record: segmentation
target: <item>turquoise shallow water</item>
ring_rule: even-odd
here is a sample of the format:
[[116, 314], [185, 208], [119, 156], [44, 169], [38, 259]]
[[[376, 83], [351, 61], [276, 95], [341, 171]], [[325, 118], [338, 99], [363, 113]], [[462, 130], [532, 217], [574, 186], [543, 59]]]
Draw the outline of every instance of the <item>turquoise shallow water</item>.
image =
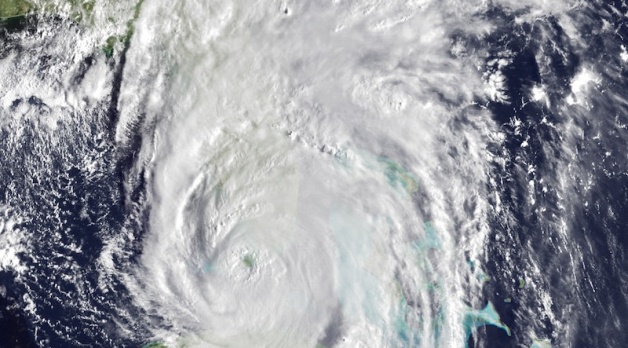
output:
[[13, 333], [0, 339], [0, 346], [51, 347], [93, 346], [236, 347], [620, 347], [625, 337], [626, 240], [623, 236], [626, 188], [625, 128], [626, 5], [619, 1], [582, 3], [575, 1], [261, 1], [160, 0], [140, 3], [98, 1], [69, 5], [63, 0], [0, 27], [0, 220], [0, 331]]

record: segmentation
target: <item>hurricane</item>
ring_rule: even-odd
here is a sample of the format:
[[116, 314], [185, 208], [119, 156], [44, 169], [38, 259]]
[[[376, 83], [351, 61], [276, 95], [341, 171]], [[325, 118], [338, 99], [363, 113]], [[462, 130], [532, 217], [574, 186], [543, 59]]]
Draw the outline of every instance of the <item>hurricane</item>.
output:
[[348, 347], [624, 347], [628, 339], [628, 155], [628, 5], [622, 0], [309, 0], [180, 0], [0, 0], [0, 307], [0, 347]]

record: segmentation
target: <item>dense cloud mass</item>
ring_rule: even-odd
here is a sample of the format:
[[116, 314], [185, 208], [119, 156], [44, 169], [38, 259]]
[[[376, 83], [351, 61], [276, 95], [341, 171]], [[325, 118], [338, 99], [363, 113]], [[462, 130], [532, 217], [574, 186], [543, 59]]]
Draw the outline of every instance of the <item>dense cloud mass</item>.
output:
[[463, 0], [164, 1], [128, 2], [40, 0], [28, 3], [26, 16], [0, 7], [0, 207], [0, 332], [0, 347], [621, 347], [628, 339], [628, 282], [625, 227], [628, 222], [627, 136], [628, 6], [622, 1]]

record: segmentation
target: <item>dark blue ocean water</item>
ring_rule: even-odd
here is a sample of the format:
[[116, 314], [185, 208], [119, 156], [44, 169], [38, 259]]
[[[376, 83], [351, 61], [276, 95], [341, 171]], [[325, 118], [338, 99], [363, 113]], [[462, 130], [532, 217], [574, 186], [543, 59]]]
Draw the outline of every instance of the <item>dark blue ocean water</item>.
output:
[[[626, 64], [620, 60], [620, 49], [628, 37], [625, 17], [615, 14], [609, 6], [627, 10], [623, 3], [617, 1], [590, 7], [578, 14], [580, 27], [589, 46], [585, 48], [572, 46], [564, 28], [552, 17], [537, 21], [533, 26], [515, 24], [513, 17], [498, 9], [489, 15], [495, 17], [504, 30], [482, 43], [499, 53], [506, 48], [516, 53], [512, 63], [503, 71], [507, 79], [510, 104], [490, 103], [489, 107], [508, 136], [503, 148], [494, 150], [509, 159], [505, 167], [495, 166], [495, 174], [502, 179], [497, 186], [506, 211], [494, 216], [494, 234], [507, 235], [501, 242], [488, 243], [485, 264], [487, 273], [493, 280], [484, 287], [484, 297], [493, 302], [504, 323], [511, 328], [513, 335], [509, 337], [501, 330], [486, 328], [479, 336], [479, 345], [487, 347], [518, 347], [526, 328], [534, 328], [552, 340], [553, 346], [566, 347], [624, 347], [628, 341], [627, 259], [628, 235], [627, 225], [628, 213], [626, 143], [628, 136], [626, 129], [619, 126], [627, 118], [626, 101], [627, 93]], [[560, 196], [550, 188], [546, 193], [537, 189], [531, 198], [527, 189], [528, 181], [541, 179], [550, 183], [566, 173], [560, 171], [557, 159], [565, 156], [560, 145], [566, 135], [558, 133], [550, 124], [575, 122], [584, 133], [571, 145], [577, 155], [570, 159], [574, 168], [569, 183], [578, 195], [570, 198]], [[570, 89], [569, 83], [582, 66], [591, 66], [603, 74], [603, 84], [591, 94], [591, 108], [564, 107]], [[540, 288], [546, 289], [552, 298], [551, 309], [565, 314], [562, 327], [555, 327], [549, 318], [531, 315], [541, 303], [535, 292]], [[551, 106], [531, 102], [528, 90], [539, 83], [546, 85]], [[524, 278], [531, 262], [541, 265], [541, 277], [526, 278], [529, 285], [517, 286], [518, 279]], [[511, 121], [514, 117], [523, 123], [523, 131], [517, 132]], [[570, 342], [559, 339], [561, 333], [571, 332], [574, 339]], [[561, 222], [566, 221], [567, 236], [561, 236]], [[610, 24], [613, 30], [603, 31], [604, 21]], [[537, 169], [532, 173], [527, 170], [530, 165]], [[529, 146], [519, 146], [526, 138]], [[546, 64], [546, 69], [540, 69], [538, 64]], [[544, 57], [541, 63], [536, 57]]]
[[[612, 11], [609, 6], [628, 11], [622, 1], [611, 1], [574, 12], [587, 47], [573, 43], [557, 19], [549, 15], [533, 23], [516, 24], [515, 15], [497, 6], [485, 14], [499, 29], [484, 39], [461, 37], [468, 49], [488, 50], [487, 62], [510, 51], [512, 61], [504, 70], [510, 103], [478, 102], [492, 112], [495, 122], [507, 136], [503, 146], [489, 149], [506, 164], [495, 164], [491, 173], [496, 182], [486, 190], [497, 192], [504, 209], [491, 215], [492, 229], [482, 266], [490, 279], [483, 288], [483, 300], [492, 302], [513, 335], [491, 326], [481, 328], [468, 344], [475, 347], [517, 347], [528, 340], [530, 330], [551, 341], [554, 347], [626, 347], [628, 340], [628, 230], [628, 159], [626, 150], [628, 130], [620, 125], [628, 123], [628, 64], [620, 59], [621, 44], [628, 46], [627, 18]], [[133, 264], [140, 251], [144, 223], [142, 174], [130, 174], [142, 137], [121, 149], [112, 140], [118, 115], [116, 108], [125, 60], [124, 51], [108, 63], [115, 73], [111, 100], [89, 112], [88, 123], [68, 124], [57, 133], [62, 139], [56, 147], [48, 146], [51, 140], [41, 137], [35, 124], [27, 125], [19, 143], [10, 143], [12, 128], [0, 128], [0, 201], [27, 215], [18, 227], [37, 243], [36, 254], [20, 255], [29, 272], [16, 282], [14, 271], [0, 271], [0, 284], [5, 290], [0, 297], [0, 347], [139, 347], [149, 341], [148, 325], [161, 319], [134, 306], [121, 280], [111, 276], [107, 287], [100, 286], [97, 258], [105, 247], [104, 241], [121, 230], [132, 231], [124, 254], [113, 259], [119, 271]], [[602, 75], [603, 85], [589, 93], [590, 108], [568, 106], [566, 100], [571, 91], [570, 82], [583, 66], [593, 67]], [[64, 26], [68, 23], [27, 19], [4, 24], [1, 35], [0, 60], [11, 53], [30, 54], [11, 33], [35, 31], [38, 26]], [[3, 116], [23, 107], [45, 116], [48, 106], [36, 97], [16, 100]], [[529, 100], [531, 87], [541, 84], [547, 87], [549, 105]], [[553, 126], [573, 122], [583, 133], [577, 136], [558, 132]], [[83, 159], [87, 153], [100, 166], [96, 177], [85, 169]], [[549, 295], [556, 321], [544, 314], [542, 293]], [[38, 318], [28, 314], [23, 296], [31, 297], [38, 309]], [[43, 55], [35, 69], [48, 69], [56, 57]], [[537, 188], [530, 195], [529, 182], [542, 180], [550, 187], [546, 192]], [[573, 150], [571, 172], [565, 173], [565, 146]], [[563, 179], [574, 195], [566, 197], [556, 188]], [[116, 321], [135, 329], [132, 334], [120, 335]], [[84, 60], [84, 71], [77, 74], [79, 80], [92, 65], [94, 56]], [[540, 267], [540, 273], [532, 273], [532, 264]], [[513, 125], [516, 118], [523, 126]], [[614, 30], [602, 30], [608, 24]], [[67, 117], [76, 117], [69, 109]]]

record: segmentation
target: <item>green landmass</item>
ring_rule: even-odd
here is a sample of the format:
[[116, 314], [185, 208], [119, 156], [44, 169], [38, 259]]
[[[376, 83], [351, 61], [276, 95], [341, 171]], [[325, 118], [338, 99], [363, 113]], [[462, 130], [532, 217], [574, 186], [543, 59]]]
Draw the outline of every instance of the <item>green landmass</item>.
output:
[[5, 19], [24, 16], [31, 10], [31, 4], [26, 1], [22, 0], [0, 0], [0, 19]]
[[115, 47], [118, 42], [122, 43], [125, 46], [129, 45], [135, 29], [134, 23], [139, 17], [142, 4], [144, 0], [139, 0], [134, 8], [133, 18], [127, 22], [127, 29], [125, 34], [120, 36], [111, 36], [107, 39], [105, 44], [102, 49], [106, 57], [108, 58], [112, 57], [115, 50]]
[[118, 42], [118, 38], [114, 36], [109, 36], [111, 37], [107, 38], [105, 46], [102, 49], [105, 54], [106, 57], [109, 58], [113, 56], [115, 43], [116, 44]]
[[154, 343], [150, 343], [143, 346], [142, 348], [167, 348], [167, 346], [159, 342], [152, 342]]
[[[27, 15], [41, 13], [60, 14], [61, 10], [56, 5], [51, 2], [38, 7], [31, 3], [25, 0], [0, 0], [0, 27], [6, 24], [5, 20], [22, 17]], [[139, 0], [135, 5], [132, 19], [126, 23], [126, 31], [123, 35], [106, 37], [102, 50], [106, 57], [109, 58], [113, 56], [117, 44], [121, 43], [125, 46], [129, 44], [135, 30], [134, 23], [139, 18], [141, 6], [144, 0]], [[66, 0], [70, 7], [69, 13], [67, 18], [77, 23], [86, 24], [90, 23], [96, 0]]]
[[253, 268], [255, 264], [255, 262], [252, 255], [248, 254], [242, 258], [242, 262], [249, 268]]
[[[70, 9], [69, 18], [74, 21], [79, 23], [83, 23], [87, 21], [91, 18], [95, 4], [95, 0], [66, 0], [70, 5]], [[51, 12], [53, 11], [58, 12], [58, 9], [52, 8], [48, 8], [46, 12]]]
[[216, 206], [219, 206], [220, 203], [223, 195], [224, 190], [224, 186], [225, 186], [223, 181], [219, 181], [216, 185], [214, 189], [214, 202]]
[[[0, 0], [0, 18], [6, 19], [7, 18], [22, 17], [30, 13], [56, 13], [60, 12], [54, 3], [45, 3], [42, 7], [38, 7], [25, 0]], [[80, 22], [85, 18], [91, 16], [95, 4], [95, 0], [67, 0], [67, 3], [70, 4], [70, 12], [69, 17], [72, 21]]]

